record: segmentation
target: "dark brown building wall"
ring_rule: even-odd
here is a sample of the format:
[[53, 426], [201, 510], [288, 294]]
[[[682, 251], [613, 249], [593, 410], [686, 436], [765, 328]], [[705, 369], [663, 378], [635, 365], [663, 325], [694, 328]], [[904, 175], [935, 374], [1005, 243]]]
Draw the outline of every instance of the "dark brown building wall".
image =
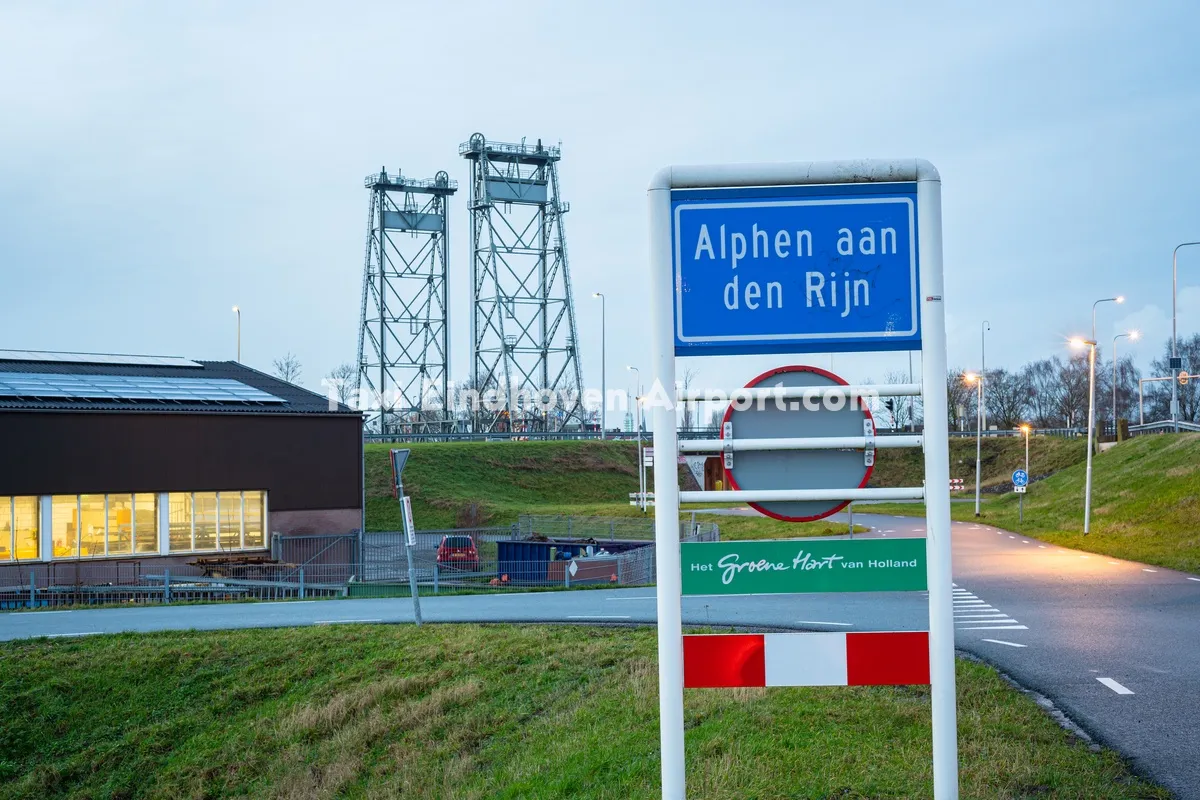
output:
[[362, 508], [362, 429], [359, 415], [285, 414], [93, 413], [1, 411], [0, 416], [0, 495], [25, 495], [266, 489], [270, 512]]
[[269, 508], [269, 526], [272, 533], [276, 532], [284, 534], [343, 534], [359, 530], [362, 525], [361, 509], [356, 507], [347, 509], [335, 509], [304, 511], [278, 511]]

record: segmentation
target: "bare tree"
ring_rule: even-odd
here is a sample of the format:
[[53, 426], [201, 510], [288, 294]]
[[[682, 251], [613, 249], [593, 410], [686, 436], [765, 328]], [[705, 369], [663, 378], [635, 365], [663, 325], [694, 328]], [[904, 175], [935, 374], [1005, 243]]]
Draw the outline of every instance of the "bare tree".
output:
[[[891, 422], [892, 427], [896, 429], [915, 429], [922, 416], [922, 398], [895, 397], [886, 399], [883, 404], [883, 408]], [[885, 382], [891, 385], [910, 384], [908, 371], [892, 371], [885, 374]]]
[[1019, 373], [1011, 373], [1002, 368], [990, 371], [986, 377], [985, 390], [986, 394], [985, 401], [988, 413], [989, 422], [994, 421], [999, 430], [1015, 428], [1027, 419], [1030, 397], [1030, 388], [1025, 380], [1023, 371]]
[[[358, 372], [351, 363], [343, 363], [329, 372], [326, 377], [329, 386], [333, 387], [338, 401], [343, 404], [349, 404], [352, 394], [354, 393]], [[277, 362], [276, 369], [280, 370]]]
[[[682, 427], [684, 431], [691, 431], [694, 425], [695, 413], [695, 404], [691, 401], [685, 401], [683, 407]], [[687, 366], [683, 371], [679, 382], [684, 395], [690, 390], [692, 384], [696, 377], [697, 373], [695, 369]]]
[[277, 358], [272, 362], [274, 371], [277, 377], [286, 382], [295, 384], [299, 380], [301, 373], [301, 365], [299, 359], [289, 351], [283, 358]]
[[964, 381], [965, 370], [959, 369], [950, 369], [946, 375], [948, 424], [951, 428], [963, 429], [975, 405], [975, 390]]

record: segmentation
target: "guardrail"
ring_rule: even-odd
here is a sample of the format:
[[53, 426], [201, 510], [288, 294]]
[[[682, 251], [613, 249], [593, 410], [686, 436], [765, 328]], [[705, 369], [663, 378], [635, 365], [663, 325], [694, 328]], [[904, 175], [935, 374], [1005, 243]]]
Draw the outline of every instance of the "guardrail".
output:
[[1165, 420], [1139, 425], [1130, 425], [1129, 430], [1131, 435], [1147, 434], [1152, 433], [1170, 433], [1174, 432], [1176, 424], [1181, 432], [1200, 432], [1200, 424], [1183, 421], [1176, 423], [1170, 420]]

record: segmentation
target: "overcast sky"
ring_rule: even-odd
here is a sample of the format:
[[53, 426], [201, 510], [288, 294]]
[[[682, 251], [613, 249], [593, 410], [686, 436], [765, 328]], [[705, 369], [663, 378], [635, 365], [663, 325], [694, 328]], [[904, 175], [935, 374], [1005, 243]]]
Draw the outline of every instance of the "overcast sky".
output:
[[[609, 388], [628, 383], [627, 362], [648, 373], [645, 187], [664, 164], [920, 156], [942, 172], [950, 364], [977, 367], [980, 321], [989, 319], [988, 365], [1011, 366], [1063, 351], [1066, 335], [1088, 330], [1092, 300], [1123, 293], [1126, 306], [1100, 308], [1099, 340], [1135, 326], [1150, 340], [1135, 349], [1142, 365], [1158, 354], [1170, 331], [1170, 256], [1176, 243], [1199, 239], [1200, 50], [1194, 43], [1200, 7], [1188, 2], [921, 3], [909, 2], [457, 2], [8, 2], [0, 13], [0, 348], [167, 354], [210, 360], [235, 357], [234, 303], [243, 309], [243, 360], [260, 369], [290, 350], [303, 362], [302, 382], [315, 388], [331, 367], [355, 359], [368, 196], [362, 177], [383, 165], [420, 179], [444, 169], [463, 184], [451, 207], [452, 378], [468, 375], [467, 164], [456, 152], [473, 131], [501, 141], [562, 141], [561, 178], [585, 381], [600, 384], [600, 290], [607, 294]], [[706, 385], [738, 385], [782, 360], [829, 364], [828, 356], [709, 360], [698, 365]], [[1180, 255], [1180, 333], [1200, 330], [1200, 247]], [[854, 381], [907, 367], [907, 355], [835, 357], [835, 369]]]

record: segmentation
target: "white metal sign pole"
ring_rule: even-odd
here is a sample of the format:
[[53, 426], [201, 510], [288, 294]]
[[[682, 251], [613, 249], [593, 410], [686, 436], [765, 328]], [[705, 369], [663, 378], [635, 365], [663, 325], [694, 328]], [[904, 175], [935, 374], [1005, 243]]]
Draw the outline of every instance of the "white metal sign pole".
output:
[[945, 387], [947, 363], [943, 278], [940, 178], [933, 166], [925, 164], [918, 171], [918, 232], [922, 334], [922, 375], [925, 428], [925, 474], [929, 617], [930, 669], [932, 704], [934, 794], [938, 800], [956, 800], [959, 796], [957, 751], [955, 662], [952, 593], [951, 543], [947, 397]]
[[649, 395], [653, 398], [652, 419], [655, 451], [671, 455], [656, 459], [654, 463], [658, 650], [662, 796], [664, 800], [686, 800], [683, 710], [683, 650], [681, 616], [682, 579], [679, 530], [679, 496], [676, 460], [677, 444], [675, 409], [675, 363], [673, 329], [673, 286], [670, 189], [669, 182], [656, 181], [648, 192], [650, 241], [652, 382]]

